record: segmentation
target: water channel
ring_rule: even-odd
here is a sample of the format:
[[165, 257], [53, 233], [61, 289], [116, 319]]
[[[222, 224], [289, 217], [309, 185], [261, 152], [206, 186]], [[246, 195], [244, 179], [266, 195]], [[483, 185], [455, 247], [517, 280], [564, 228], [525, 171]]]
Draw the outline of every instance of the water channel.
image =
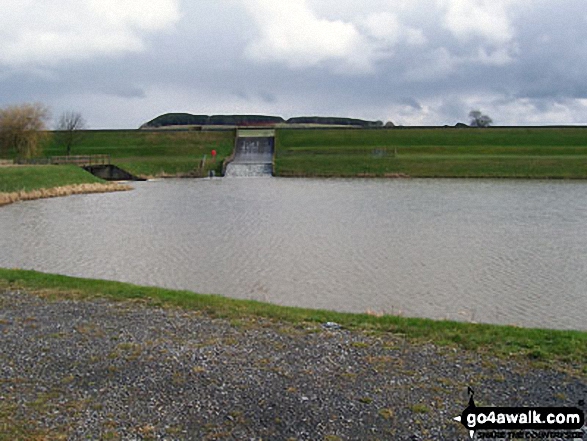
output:
[[261, 178], [238, 179], [218, 178], [134, 183], [132, 192], [75, 196], [13, 204], [0, 209], [0, 265], [77, 276], [115, 280], [267, 301], [279, 304], [357, 312], [369, 312], [537, 327], [587, 330], [587, 183], [567, 181], [483, 180], [341, 180]]

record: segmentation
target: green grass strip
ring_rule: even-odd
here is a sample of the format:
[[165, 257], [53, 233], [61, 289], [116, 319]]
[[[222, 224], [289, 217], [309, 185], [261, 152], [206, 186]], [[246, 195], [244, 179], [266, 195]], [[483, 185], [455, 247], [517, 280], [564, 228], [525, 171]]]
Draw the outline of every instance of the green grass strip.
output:
[[447, 345], [503, 357], [516, 356], [547, 363], [562, 363], [572, 365], [586, 372], [584, 367], [587, 363], [587, 332], [521, 328], [505, 326], [389, 316], [378, 317], [367, 314], [340, 313], [331, 311], [279, 306], [256, 301], [233, 299], [217, 295], [196, 294], [192, 292], [140, 286], [118, 282], [70, 277], [25, 270], [0, 268], [0, 288], [23, 289], [58, 296], [97, 297], [106, 297], [114, 300], [149, 299], [151, 304], [170, 306], [202, 311], [212, 316], [232, 319], [261, 317], [294, 324], [335, 322], [347, 329], [366, 330], [376, 332], [389, 332], [402, 335], [415, 342], [428, 342], [440, 345]]
[[63, 186], [70, 185], [92, 183], [104, 183], [105, 181], [94, 176], [90, 173], [79, 167], [71, 165], [49, 165], [45, 166], [24, 166], [0, 167], [0, 192], [8, 193], [12, 192], [37, 190], [42, 188], [46, 189]]

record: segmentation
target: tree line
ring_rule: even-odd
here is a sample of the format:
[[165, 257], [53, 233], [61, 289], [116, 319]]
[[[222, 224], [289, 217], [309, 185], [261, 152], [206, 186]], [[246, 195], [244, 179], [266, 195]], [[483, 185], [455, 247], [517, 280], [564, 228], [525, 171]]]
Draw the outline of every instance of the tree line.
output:
[[20, 158], [30, 158], [40, 156], [44, 145], [52, 135], [58, 144], [63, 146], [66, 155], [70, 155], [74, 145], [78, 143], [82, 134], [81, 130], [86, 129], [86, 123], [80, 112], [74, 111], [67, 111], [61, 114], [58, 120], [53, 133], [49, 132], [49, 124], [51, 113], [48, 107], [40, 103], [27, 103], [23, 104], [8, 106], [0, 109], [0, 154], [9, 156], [13, 155]]

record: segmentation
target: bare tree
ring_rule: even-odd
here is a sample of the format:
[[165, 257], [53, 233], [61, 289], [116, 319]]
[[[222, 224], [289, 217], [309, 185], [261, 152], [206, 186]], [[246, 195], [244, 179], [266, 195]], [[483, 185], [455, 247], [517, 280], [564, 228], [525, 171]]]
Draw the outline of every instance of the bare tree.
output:
[[469, 114], [469, 119], [470, 117], [471, 121], [470, 125], [473, 127], [488, 127], [493, 123], [492, 119], [488, 116], [481, 113], [481, 111], [477, 110], [472, 110]]
[[40, 155], [43, 145], [43, 141], [48, 138], [47, 125], [50, 115], [49, 109], [44, 105], [40, 103], [25, 103], [27, 104], [15, 105], [6, 107], [0, 110], [0, 150], [6, 154], [14, 151], [18, 157], [29, 158]]
[[62, 114], [59, 120], [56, 128], [57, 132], [57, 142], [61, 144], [65, 147], [67, 156], [71, 154], [72, 147], [80, 141], [83, 135], [81, 131], [86, 128], [86, 123], [80, 112], [72, 111], [67, 111]]

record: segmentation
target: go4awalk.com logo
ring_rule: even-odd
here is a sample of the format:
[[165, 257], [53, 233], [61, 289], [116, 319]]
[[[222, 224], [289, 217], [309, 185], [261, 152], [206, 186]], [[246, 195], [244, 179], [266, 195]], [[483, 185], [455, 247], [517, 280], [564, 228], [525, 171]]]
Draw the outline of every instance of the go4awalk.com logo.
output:
[[[468, 405], [462, 413], [453, 419], [464, 425], [469, 431], [470, 437], [474, 438], [476, 431], [492, 431], [491, 438], [499, 437], [511, 439], [512, 431], [515, 438], [528, 438], [527, 434], [532, 438], [561, 438], [565, 439], [582, 438], [582, 428], [585, 423], [585, 415], [581, 409], [574, 407], [476, 407], [474, 400], [474, 391], [468, 387], [469, 401]], [[479, 438], [485, 438], [484, 432], [480, 432]], [[532, 431], [532, 433], [520, 433], [523, 431]]]

